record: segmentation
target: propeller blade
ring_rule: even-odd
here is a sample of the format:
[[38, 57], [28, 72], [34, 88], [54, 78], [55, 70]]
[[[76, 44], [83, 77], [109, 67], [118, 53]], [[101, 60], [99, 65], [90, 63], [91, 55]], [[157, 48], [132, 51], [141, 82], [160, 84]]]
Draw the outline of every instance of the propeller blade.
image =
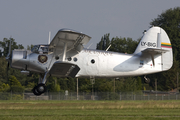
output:
[[6, 67], [7, 71], [6, 70], [7, 73], [7, 82], [9, 77], [8, 75], [9, 67], [11, 63], [12, 58], [11, 53], [11, 41], [10, 39], [9, 45], [9, 49], [8, 54], [6, 58], [7, 62], [8, 60], [7, 69]]
[[10, 59], [11, 49], [11, 41], [10, 39], [9, 45], [9, 49], [8, 54], [6, 58], [6, 60], [9, 60]]
[[8, 76], [9, 64], [9, 60], [8, 62], [6, 70], [7, 76], [7, 82], [8, 80]]

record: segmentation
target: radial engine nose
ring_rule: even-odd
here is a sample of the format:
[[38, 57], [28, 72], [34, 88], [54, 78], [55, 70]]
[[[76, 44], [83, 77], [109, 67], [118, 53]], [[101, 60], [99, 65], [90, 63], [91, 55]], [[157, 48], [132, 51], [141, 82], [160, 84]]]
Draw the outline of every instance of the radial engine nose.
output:
[[26, 70], [27, 68], [27, 67], [29, 60], [27, 58], [27, 51], [26, 50], [22, 50], [16, 49], [17, 50], [13, 50], [12, 53], [12, 60], [11, 67], [15, 68], [20, 69]]

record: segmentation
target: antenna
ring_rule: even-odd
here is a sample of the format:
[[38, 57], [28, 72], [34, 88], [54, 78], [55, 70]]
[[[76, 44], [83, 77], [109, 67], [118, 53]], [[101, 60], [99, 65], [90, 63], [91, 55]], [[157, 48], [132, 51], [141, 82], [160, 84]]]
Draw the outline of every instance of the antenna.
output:
[[108, 48], [105, 50], [108, 51], [111, 46], [111, 43]]
[[89, 49], [90, 48], [93, 43], [92, 43], [86, 48]]
[[50, 44], [50, 42], [51, 32], [49, 30], [49, 35], [48, 44]]

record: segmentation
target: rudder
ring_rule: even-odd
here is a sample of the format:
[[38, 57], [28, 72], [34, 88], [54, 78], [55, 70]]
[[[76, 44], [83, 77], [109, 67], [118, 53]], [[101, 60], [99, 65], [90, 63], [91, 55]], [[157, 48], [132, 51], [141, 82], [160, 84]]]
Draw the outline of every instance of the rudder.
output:
[[173, 64], [173, 58], [172, 47], [168, 36], [165, 31], [161, 28], [160, 31], [160, 33], [158, 33], [158, 41], [159, 43], [158, 48], [159, 46], [162, 50], [163, 49], [168, 51], [164, 53], [162, 55], [162, 71], [165, 71], [171, 68]]

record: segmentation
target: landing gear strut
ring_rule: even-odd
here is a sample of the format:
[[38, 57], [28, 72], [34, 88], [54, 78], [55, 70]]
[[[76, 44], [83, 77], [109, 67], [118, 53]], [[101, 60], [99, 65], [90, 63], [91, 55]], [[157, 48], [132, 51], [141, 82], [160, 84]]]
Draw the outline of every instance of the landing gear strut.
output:
[[145, 83], [149, 84], [150, 82], [150, 78], [148, 78], [145, 76], [144, 75]]
[[39, 84], [38, 85], [34, 87], [32, 91], [33, 91], [34, 95], [38, 96], [42, 94], [46, 91], [46, 86], [45, 85], [47, 78], [47, 73], [49, 72], [44, 73], [46, 74], [40, 74], [39, 80]]

